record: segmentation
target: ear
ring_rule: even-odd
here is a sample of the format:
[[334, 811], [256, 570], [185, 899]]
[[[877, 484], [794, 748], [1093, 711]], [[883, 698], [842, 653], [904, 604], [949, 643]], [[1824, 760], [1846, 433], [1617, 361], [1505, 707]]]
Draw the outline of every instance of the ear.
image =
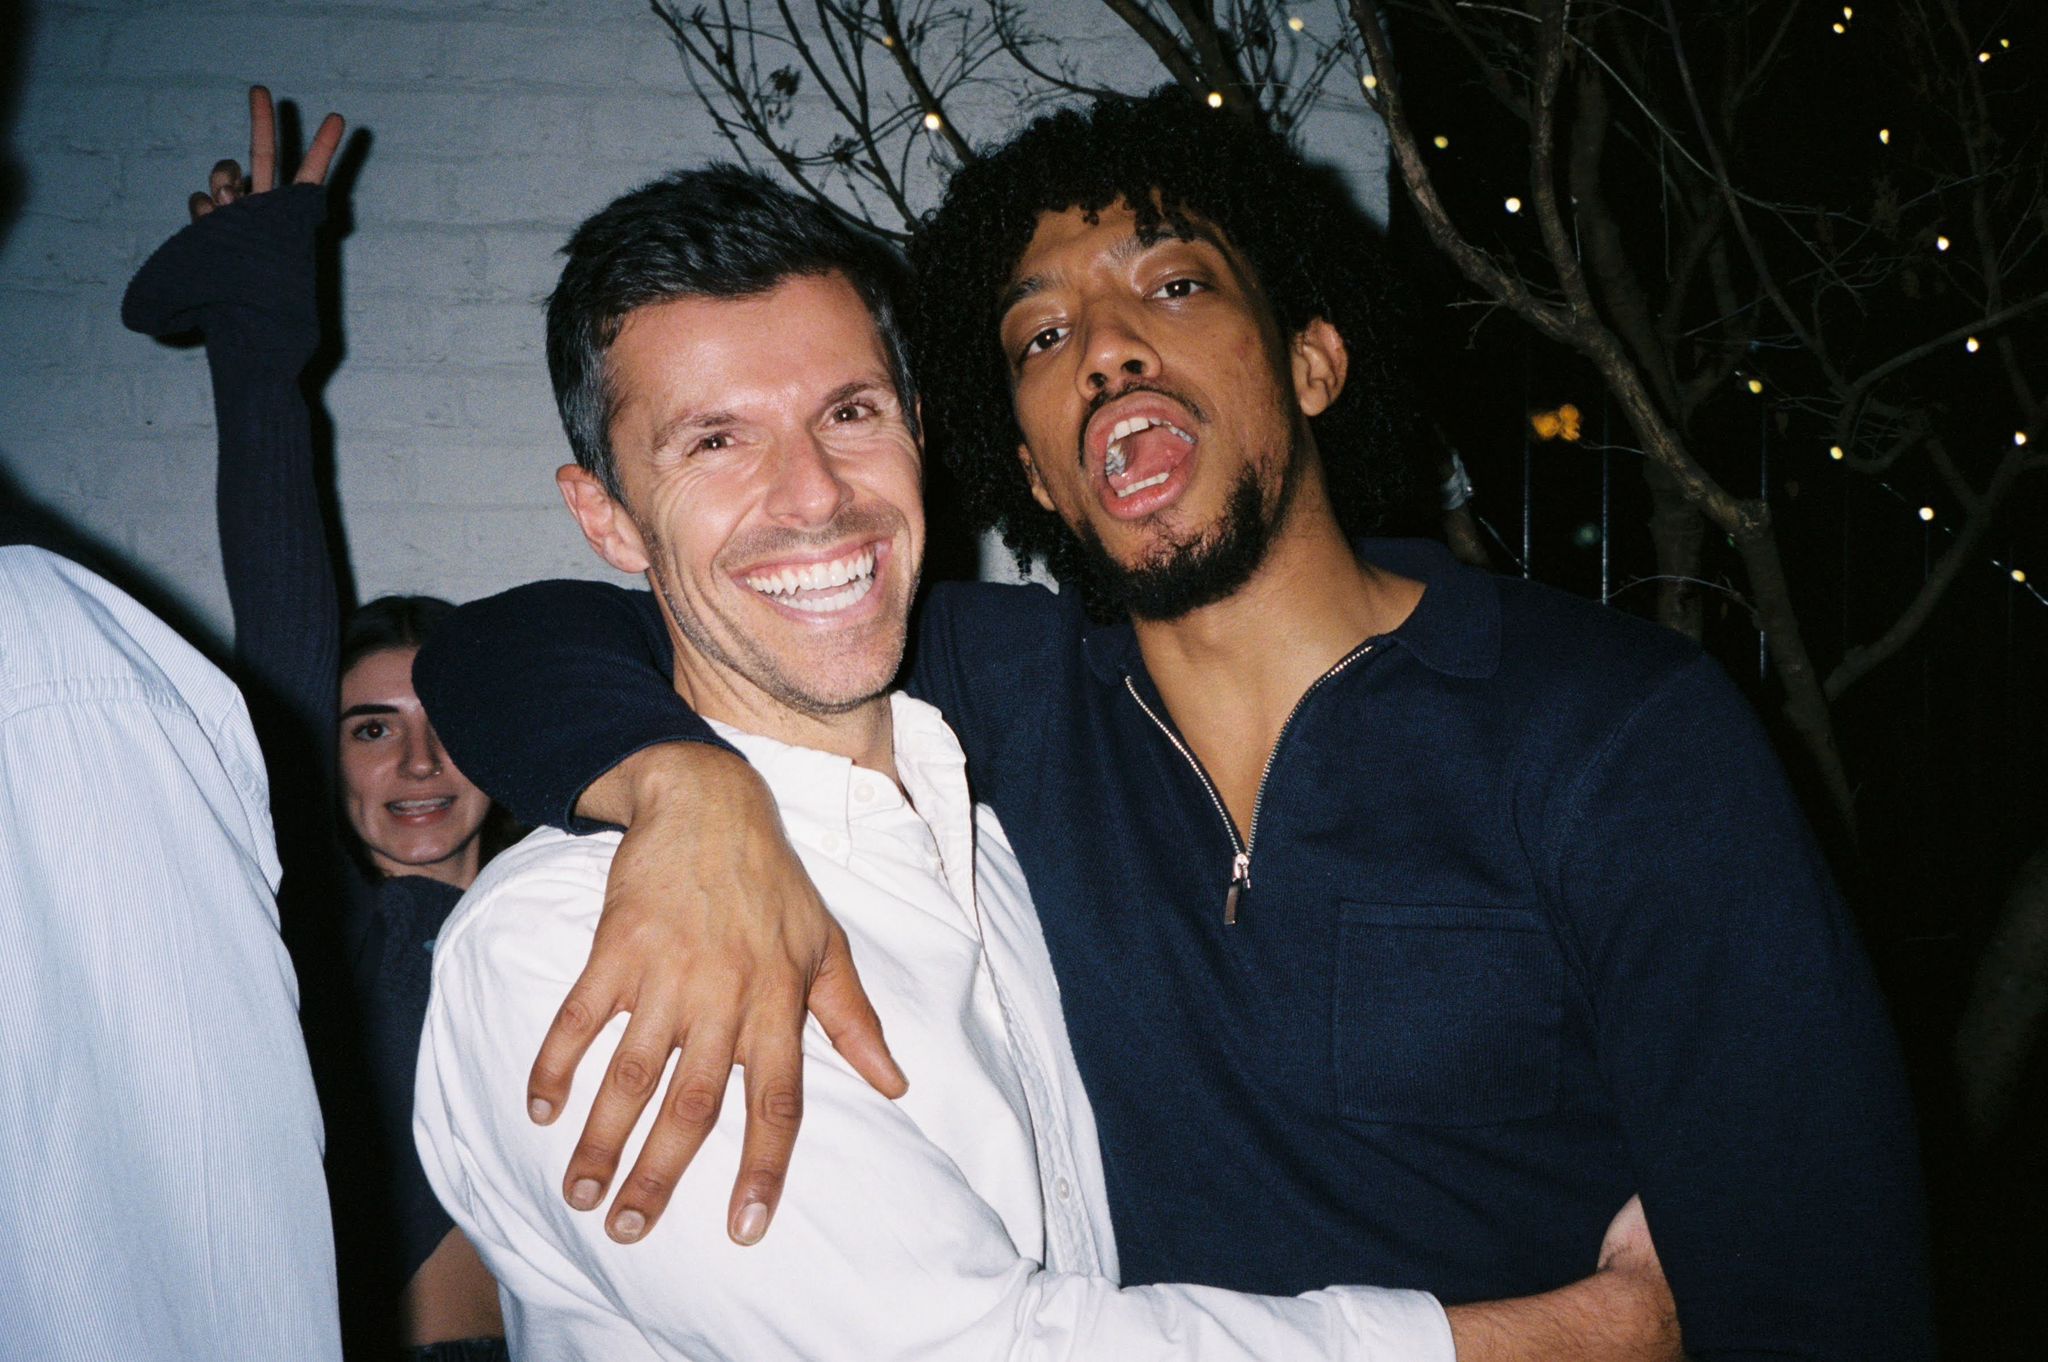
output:
[[1027, 446], [1021, 442], [1017, 449], [1018, 456], [1026, 474], [1030, 490], [1034, 499], [1045, 511], [1057, 513], [1054, 503], [1047, 492]]
[[1290, 346], [1291, 373], [1298, 405], [1306, 417], [1314, 417], [1329, 409], [1343, 390], [1348, 373], [1348, 351], [1342, 336], [1328, 321], [1318, 318], [1309, 322], [1293, 339]]
[[616, 569], [633, 574], [645, 573], [651, 562], [637, 527], [622, 504], [611, 496], [600, 480], [581, 466], [573, 463], [559, 467], [555, 476], [563, 500], [590, 545], [600, 557]]

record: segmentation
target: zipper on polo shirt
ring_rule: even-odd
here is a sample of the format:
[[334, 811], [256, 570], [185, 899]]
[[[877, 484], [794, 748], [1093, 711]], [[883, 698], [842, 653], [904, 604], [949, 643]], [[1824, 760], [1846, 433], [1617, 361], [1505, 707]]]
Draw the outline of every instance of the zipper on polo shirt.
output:
[[1220, 817], [1234, 853], [1224, 903], [1224, 925], [1236, 925], [1241, 896], [1251, 888], [1251, 854], [1254, 847], [1267, 786], [1275, 760], [1297, 715], [1319, 688], [1373, 649], [1374, 642], [1369, 639], [1341, 658], [1306, 688], [1289, 712], [1263, 766], [1246, 835], [1241, 840], [1219, 792], [1194, 753], [1137, 691], [1131, 673], [1124, 675], [1125, 690], [1193, 769]]

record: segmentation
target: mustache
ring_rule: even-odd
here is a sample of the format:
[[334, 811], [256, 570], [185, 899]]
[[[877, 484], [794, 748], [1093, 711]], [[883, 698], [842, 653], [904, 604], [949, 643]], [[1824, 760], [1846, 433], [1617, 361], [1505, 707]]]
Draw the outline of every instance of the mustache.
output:
[[733, 561], [802, 555], [843, 544], [850, 539], [889, 538], [906, 525], [905, 517], [893, 508], [873, 506], [845, 507], [826, 525], [810, 530], [781, 527], [762, 527], [729, 544], [721, 557]]
[[1113, 392], [1105, 391], [1098, 393], [1090, 400], [1077, 434], [1076, 445], [1077, 464], [1085, 471], [1088, 464], [1086, 446], [1087, 432], [1099, 411], [1108, 404], [1135, 393], [1152, 393], [1174, 401], [1186, 409], [1197, 424], [1206, 424], [1209, 418], [1205, 410], [1198, 404], [1178, 391], [1158, 384], [1137, 381], [1125, 385]]

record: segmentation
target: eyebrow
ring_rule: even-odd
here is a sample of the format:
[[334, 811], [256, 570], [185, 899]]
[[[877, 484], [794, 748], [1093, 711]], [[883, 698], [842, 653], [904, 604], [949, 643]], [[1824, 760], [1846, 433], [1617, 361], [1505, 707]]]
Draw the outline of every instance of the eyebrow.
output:
[[863, 378], [850, 381], [833, 390], [825, 396], [822, 407], [828, 410], [854, 398], [873, 393], [893, 391], [892, 385], [882, 380], [873, 378]]
[[349, 707], [339, 715], [337, 722], [345, 722], [352, 718], [370, 715], [396, 714], [400, 712], [397, 706], [381, 703], [364, 703]]
[[[1222, 243], [1198, 223], [1193, 225], [1193, 235], [1184, 237], [1162, 224], [1161, 230], [1150, 234], [1134, 231], [1110, 249], [1109, 255], [1113, 263], [1122, 264], [1158, 246], [1171, 242], [1184, 244], [1203, 242], [1223, 251]], [[1019, 279], [1005, 291], [1000, 300], [998, 318], [1003, 318], [1020, 303], [1051, 286], [1056, 276], [1038, 274]]]
[[685, 412], [671, 418], [656, 429], [651, 445], [652, 449], [659, 450], [666, 447], [681, 434], [687, 431], [714, 429], [738, 424], [740, 419], [737, 414], [727, 411], [706, 411], [702, 412]]

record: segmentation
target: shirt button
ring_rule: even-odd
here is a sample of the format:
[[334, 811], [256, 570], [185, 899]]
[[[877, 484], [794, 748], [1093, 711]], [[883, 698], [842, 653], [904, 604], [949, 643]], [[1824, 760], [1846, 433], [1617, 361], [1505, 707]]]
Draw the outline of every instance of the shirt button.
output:
[[864, 782], [857, 784], [853, 792], [853, 798], [856, 803], [864, 805], [871, 804], [875, 797], [875, 792], [871, 784]]
[[1065, 1177], [1059, 1177], [1055, 1183], [1055, 1191], [1058, 1198], [1063, 1201], [1070, 1198], [1072, 1190], [1070, 1183]]
[[835, 856], [843, 853], [846, 848], [846, 840], [844, 836], [835, 832], [827, 832], [820, 839], [822, 847], [827, 853]]

